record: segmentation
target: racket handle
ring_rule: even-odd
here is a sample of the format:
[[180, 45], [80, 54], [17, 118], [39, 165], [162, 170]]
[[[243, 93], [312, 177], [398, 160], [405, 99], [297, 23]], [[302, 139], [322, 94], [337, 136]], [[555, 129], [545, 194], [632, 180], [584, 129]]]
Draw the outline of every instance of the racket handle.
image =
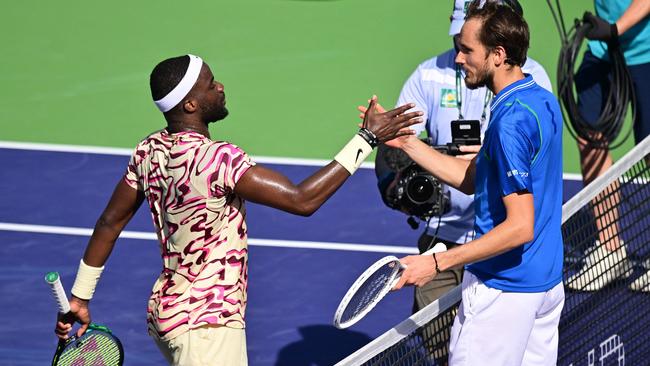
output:
[[61, 282], [59, 274], [56, 272], [50, 272], [45, 275], [45, 280], [49, 286], [55, 299], [57, 303], [58, 307], [60, 313], [65, 314], [70, 311], [70, 306]]
[[437, 253], [446, 251], [447, 249], [446, 245], [443, 243], [439, 242], [432, 248], [421, 254], [424, 255], [432, 255], [433, 253]]

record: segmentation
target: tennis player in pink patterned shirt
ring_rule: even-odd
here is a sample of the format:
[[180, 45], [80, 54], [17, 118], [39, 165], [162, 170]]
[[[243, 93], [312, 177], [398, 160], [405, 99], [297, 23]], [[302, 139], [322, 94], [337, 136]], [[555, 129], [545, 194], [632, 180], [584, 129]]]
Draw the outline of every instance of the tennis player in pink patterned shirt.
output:
[[234, 145], [224, 142], [216, 142], [196, 131], [187, 131], [171, 134], [165, 129], [149, 136], [137, 146], [129, 164], [124, 180], [132, 188], [145, 193], [161, 246], [163, 262], [163, 270], [154, 286], [148, 306], [148, 321], [150, 332], [159, 339], [168, 340], [191, 329], [212, 324], [224, 325], [234, 328], [244, 328], [244, 312], [246, 303], [247, 261], [245, 210], [242, 197], [233, 194], [237, 182], [254, 164], [243, 151]]
[[406, 113], [414, 105], [408, 104], [385, 113], [377, 113], [375, 96], [371, 100], [362, 127], [330, 163], [297, 185], [281, 174], [254, 163], [244, 151], [231, 143], [211, 140], [207, 124], [226, 118], [224, 86], [215, 80], [210, 68], [198, 56], [186, 55], [165, 60], [158, 64], [151, 73], [150, 84], [153, 99], [167, 121], [167, 127], [150, 135], [138, 144], [131, 158], [125, 175], [118, 183], [106, 208], [98, 220], [80, 264], [70, 300], [71, 312], [58, 318], [56, 332], [59, 338], [66, 339], [75, 321], [82, 325], [76, 334], [84, 333], [91, 321], [88, 305], [107, 259], [120, 233], [145, 200], [149, 206], [159, 241], [164, 267], [155, 283], [148, 304], [148, 329], [166, 359], [171, 365], [246, 365], [245, 312], [247, 301], [248, 251], [244, 199], [300, 215], [310, 216], [332, 195], [359, 166], [377, 144], [412, 132], [408, 127], [421, 121], [419, 112]]

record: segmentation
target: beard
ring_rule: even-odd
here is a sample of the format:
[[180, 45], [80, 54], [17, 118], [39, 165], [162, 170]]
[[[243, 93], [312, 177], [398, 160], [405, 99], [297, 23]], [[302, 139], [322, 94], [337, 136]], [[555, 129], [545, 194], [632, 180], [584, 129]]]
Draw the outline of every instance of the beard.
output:
[[205, 116], [205, 119], [208, 123], [215, 122], [222, 120], [228, 116], [229, 112], [225, 106], [210, 106], [208, 107], [202, 108], [203, 115]]
[[476, 89], [490, 84], [494, 73], [488, 67], [487, 62], [474, 73], [472, 78], [467, 74], [464, 79], [466, 86], [470, 89]]

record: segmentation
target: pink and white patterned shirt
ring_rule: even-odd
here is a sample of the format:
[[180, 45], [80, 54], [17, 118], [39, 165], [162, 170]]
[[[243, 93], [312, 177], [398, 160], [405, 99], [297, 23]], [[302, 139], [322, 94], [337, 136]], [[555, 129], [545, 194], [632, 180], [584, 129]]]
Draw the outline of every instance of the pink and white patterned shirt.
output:
[[244, 328], [247, 297], [247, 271], [248, 255], [244, 200], [234, 193], [235, 184], [254, 163], [243, 150], [227, 142], [213, 141], [197, 132], [168, 133], [165, 129], [152, 134], [139, 143], [130, 160], [124, 179], [127, 184], [144, 193], [150, 208], [160, 244], [163, 263], [162, 272], [155, 283], [148, 304], [148, 327], [151, 334], [163, 340], [169, 340], [189, 330], [206, 325], [222, 325], [234, 328]]

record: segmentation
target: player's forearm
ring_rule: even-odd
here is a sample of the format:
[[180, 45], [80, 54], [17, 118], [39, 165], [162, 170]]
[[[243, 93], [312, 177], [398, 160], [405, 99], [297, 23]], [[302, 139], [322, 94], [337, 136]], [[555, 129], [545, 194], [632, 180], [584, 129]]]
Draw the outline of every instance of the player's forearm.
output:
[[83, 259], [87, 265], [95, 267], [102, 267], [110, 255], [121, 230], [112, 226], [100, 218], [97, 223], [87, 246]]
[[104, 264], [109, 256], [120, 233], [135, 213], [144, 200], [144, 193], [129, 186], [122, 178], [118, 183], [106, 207], [96, 224], [83, 258], [80, 262], [76, 278], [71, 292], [77, 299], [90, 300], [94, 294], [95, 288], [104, 268]]
[[282, 210], [297, 215], [308, 216], [314, 213], [346, 180], [351, 174], [337, 162], [333, 161], [296, 186], [289, 178], [280, 173], [259, 165], [250, 168], [241, 178], [235, 187], [235, 192], [246, 200]]
[[506, 220], [478, 239], [463, 245], [457, 247], [449, 251], [437, 254], [438, 263], [440, 270], [445, 270], [488, 259], [511, 250], [532, 240], [533, 238], [533, 231], [532, 226], [518, 220]]
[[472, 194], [474, 191], [474, 176], [472, 166], [474, 161], [467, 161], [443, 154], [435, 150], [428, 145], [416, 138], [410, 138], [408, 143], [404, 144], [402, 148], [415, 162], [435, 176], [443, 182], [467, 194]]
[[616, 21], [616, 25], [618, 30], [618, 34], [621, 35], [623, 34], [639, 22], [650, 14], [650, 1], [646, 0], [634, 0], [620, 18]]
[[307, 178], [298, 185], [296, 191], [292, 196], [293, 206], [297, 214], [308, 216], [312, 214], [321, 207], [323, 203], [329, 199], [341, 186], [350, 176], [349, 172], [335, 161], [333, 161], [311, 176]]
[[119, 220], [114, 222], [108, 220], [105, 212], [97, 222], [83, 258], [80, 262], [75, 282], [71, 291], [74, 300], [79, 300], [81, 305], [86, 304], [92, 297], [98, 282], [104, 269], [104, 265], [112, 250], [120, 232], [126, 223]]
[[122, 179], [120, 179], [106, 207], [97, 221], [95, 226], [84, 256], [84, 261], [88, 266], [100, 267], [104, 264], [121, 232], [139, 208], [145, 198], [144, 193], [131, 187]]
[[[335, 157], [333, 161], [305, 180], [298, 185], [298, 194], [292, 196], [295, 204], [301, 208], [299, 214], [307, 216], [316, 211], [359, 167], [381, 140], [388, 136], [392, 139], [396, 135], [398, 131], [393, 131], [382, 129], [380, 125], [377, 125], [378, 129], [372, 133], [370, 128], [361, 128], [357, 134], [351, 139]], [[364, 125], [367, 121], [364, 118]], [[374, 120], [374, 118], [369, 118], [369, 120]]]
[[76, 299], [81, 300], [86, 303], [92, 298], [99, 280], [104, 269], [104, 264], [111, 252], [119, 232], [115, 232], [100, 218], [97, 223], [86, 250], [83, 258], [80, 262], [76, 277], [71, 292], [73, 296], [73, 300]]

